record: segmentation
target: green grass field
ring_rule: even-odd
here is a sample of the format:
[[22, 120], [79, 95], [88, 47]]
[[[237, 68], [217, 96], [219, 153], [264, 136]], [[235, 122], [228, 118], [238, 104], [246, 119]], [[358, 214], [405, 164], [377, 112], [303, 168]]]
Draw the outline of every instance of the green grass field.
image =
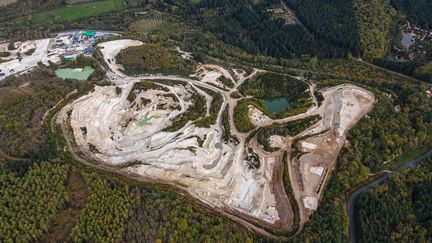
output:
[[[70, 21], [78, 19], [84, 17], [96, 16], [107, 12], [118, 11], [122, 10], [125, 8], [123, 0], [103, 0], [105, 1], [100, 1], [78, 4], [64, 7], [39, 13], [32, 16], [31, 21], [33, 26], [39, 26], [44, 25], [50, 23], [51, 20], [55, 20], [59, 21], [64, 20]], [[26, 24], [27, 19], [23, 19], [16, 21], [14, 25], [18, 27]]]

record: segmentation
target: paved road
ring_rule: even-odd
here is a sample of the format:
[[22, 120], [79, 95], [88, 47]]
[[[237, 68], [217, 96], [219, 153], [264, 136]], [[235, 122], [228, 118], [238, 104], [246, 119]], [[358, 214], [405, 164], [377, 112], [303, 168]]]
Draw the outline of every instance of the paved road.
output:
[[364, 192], [375, 186], [376, 186], [382, 183], [392, 175], [401, 171], [408, 168], [413, 168], [414, 166], [425, 158], [432, 155], [432, 151], [430, 151], [418, 158], [409, 162], [398, 168], [392, 171], [387, 173], [379, 178], [361, 187], [354, 192], [351, 196], [348, 203], [349, 228], [350, 241], [353, 243], [356, 243], [355, 227], [354, 212], [354, 205], [359, 196]]

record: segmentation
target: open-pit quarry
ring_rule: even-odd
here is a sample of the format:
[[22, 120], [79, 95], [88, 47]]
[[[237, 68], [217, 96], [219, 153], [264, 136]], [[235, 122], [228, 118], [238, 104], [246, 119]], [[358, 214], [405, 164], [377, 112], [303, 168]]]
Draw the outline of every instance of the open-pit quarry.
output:
[[[94, 90], [65, 106], [57, 115], [57, 123], [61, 124], [64, 136], [68, 142], [70, 151], [83, 162], [89, 165], [125, 175], [138, 180], [167, 184], [181, 189], [194, 198], [257, 232], [268, 235], [282, 235], [291, 230], [295, 223], [302, 225], [317, 207], [326, 181], [335, 165], [338, 154], [346, 142], [346, 133], [372, 108], [375, 101], [373, 93], [353, 85], [342, 85], [322, 90], [324, 100], [319, 107], [313, 94], [314, 85], [309, 84], [314, 104], [306, 113], [278, 120], [273, 120], [254, 107], [250, 107], [249, 114], [256, 129], [248, 133], [240, 133], [234, 125], [233, 112], [238, 100], [230, 97], [230, 93], [235, 92], [240, 85], [262, 70], [255, 70], [250, 74], [238, 69], [228, 70], [220, 66], [210, 65], [200, 65], [197, 72], [189, 77], [182, 77], [158, 75], [128, 76], [122, 72], [122, 68], [114, 59], [121, 49], [144, 43], [131, 40], [118, 40], [99, 44], [106, 61], [107, 77], [112, 82], [111, 86], [96, 86]], [[273, 135], [268, 138], [271, 146], [279, 148], [274, 152], [266, 152], [258, 142], [254, 131], [272, 124], [281, 124], [317, 115], [321, 118], [316, 123], [293, 137]], [[287, 194], [283, 180], [285, 168], [289, 170], [289, 178], [294, 198]], [[199, 119], [215, 116], [209, 126], [197, 126]], [[227, 128], [223, 120], [227, 108], [230, 139], [223, 138]], [[223, 99], [216, 108], [217, 112], [211, 112], [216, 93]], [[206, 106], [200, 118], [192, 114], [197, 108]], [[219, 83], [221, 76], [225, 76], [225, 84]], [[299, 208], [297, 220], [293, 208]], [[297, 203], [299, 207], [293, 207], [292, 202]], [[227, 86], [227, 81], [234, 83]]]

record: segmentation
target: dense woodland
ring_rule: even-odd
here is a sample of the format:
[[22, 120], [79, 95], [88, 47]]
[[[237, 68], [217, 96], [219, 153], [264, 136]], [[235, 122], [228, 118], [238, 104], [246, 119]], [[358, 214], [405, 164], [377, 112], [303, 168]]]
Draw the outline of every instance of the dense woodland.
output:
[[396, 16], [396, 12], [390, 5], [390, 0], [352, 0], [355, 11], [355, 14], [360, 42], [361, 56], [368, 60], [383, 59], [387, 53], [389, 46], [390, 32], [393, 26], [393, 20]]
[[294, 9], [300, 21], [310, 30], [316, 35], [346, 48], [356, 54], [358, 54], [359, 44], [359, 38], [357, 30], [356, 20], [354, 16], [354, 11], [352, 1], [338, 0], [283, 0], [293, 9]]
[[134, 201], [129, 211], [129, 217], [125, 225], [125, 232], [122, 239], [126, 242], [216, 242], [252, 242], [253, 238], [252, 234], [245, 229], [207, 210], [183, 197], [178, 195], [172, 191], [159, 190], [154, 188], [146, 187], [134, 190]]
[[245, 96], [262, 97], [285, 97], [291, 102], [295, 102], [300, 99], [305, 98], [309, 98], [310, 96], [307, 83], [291, 77], [292, 76], [278, 74], [274, 73], [263, 73], [257, 75], [243, 83], [239, 89], [241, 93]]
[[428, 242], [432, 237], [432, 209], [430, 206], [432, 202], [432, 157], [429, 157], [414, 169], [409, 169], [393, 176], [389, 180], [361, 195], [356, 203], [357, 212], [356, 217], [356, 227], [359, 242]]
[[128, 212], [131, 201], [131, 194], [127, 186], [118, 185], [110, 182], [94, 174], [84, 174], [84, 178], [88, 185], [89, 185], [90, 197], [85, 207], [81, 212], [77, 223], [72, 230], [70, 237], [75, 242], [88, 242], [92, 241], [103, 242], [114, 242], [123, 236], [123, 223], [128, 216]]
[[116, 61], [124, 67], [124, 72], [130, 75], [149, 74], [156, 74], [160, 73], [171, 74], [188, 74], [192, 72], [194, 64], [184, 59], [173, 51], [167, 49], [157, 44], [149, 44], [140, 46], [130, 47], [123, 50], [116, 56]]
[[[57, 8], [65, 5], [65, 1], [55, 0], [21, 0], [1, 8], [0, 9], [0, 23], [8, 21], [24, 16], [46, 10]], [[19, 9], [19, 11], [16, 10]]]
[[347, 51], [333, 43], [316, 37], [310, 33], [300, 25], [284, 25], [282, 21], [276, 21], [271, 18], [270, 14], [265, 11], [266, 7], [274, 1], [265, 1], [261, 4], [255, 5], [251, 5], [247, 0], [226, 0], [222, 1], [202, 0], [199, 4], [191, 5], [181, 13], [185, 20], [191, 18], [193, 24], [216, 35], [216, 37], [226, 43], [243, 49], [253, 54], [266, 55], [280, 57], [293, 57], [303, 55], [316, 55], [322, 57], [340, 57], [346, 55]]
[[0, 171], [0, 177], [0, 241], [5, 242], [29, 242], [37, 240], [46, 233], [53, 225], [54, 220], [58, 211], [65, 206], [68, 200], [65, 188], [67, 177], [68, 166], [61, 161], [54, 161], [37, 163], [29, 167], [27, 172], [22, 175], [18, 171], [8, 170], [9, 166]]
[[414, 22], [418, 24], [423, 28], [428, 29], [432, 29], [432, 2], [428, 0], [391, 0], [392, 5], [398, 10], [402, 11], [407, 14], [409, 19]]
[[302, 81], [287, 75], [283, 75], [275, 73], [261, 73], [243, 83], [239, 88], [239, 91], [245, 96], [250, 96], [258, 98], [276, 98], [281, 97], [286, 98], [289, 103], [289, 108], [282, 112], [274, 113], [268, 111], [259, 99], [249, 99], [249, 103], [253, 101], [254, 105], [257, 107], [268, 116], [274, 119], [279, 119], [304, 112], [312, 105], [312, 99], [310, 95], [308, 84], [304, 81]]

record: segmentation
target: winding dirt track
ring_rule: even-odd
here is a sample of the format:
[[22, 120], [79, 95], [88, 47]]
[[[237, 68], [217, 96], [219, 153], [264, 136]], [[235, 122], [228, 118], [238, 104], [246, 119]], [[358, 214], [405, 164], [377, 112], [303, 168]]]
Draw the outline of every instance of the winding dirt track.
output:
[[26, 160], [26, 158], [22, 158], [11, 156], [7, 154], [2, 150], [0, 148], [0, 156], [2, 156], [8, 160], [15, 161], [19, 161]]
[[[277, 197], [285, 201], [284, 205], [278, 205], [278, 210], [282, 206], [289, 207], [280, 211], [285, 215], [280, 215], [281, 219], [274, 224], [270, 224], [260, 219], [255, 218], [241, 212], [235, 211], [229, 208], [214, 208], [198, 200], [197, 201], [205, 207], [216, 211], [248, 228], [254, 232], [264, 236], [280, 240], [287, 240], [290, 238], [277, 236], [267, 231], [266, 229], [271, 229], [277, 232], [283, 232], [290, 229], [293, 223], [293, 212], [287, 196], [284, 190], [280, 185], [284, 185], [275, 182], [276, 179], [282, 181], [283, 171], [279, 169], [284, 167], [281, 157], [274, 168], [275, 179], [272, 179], [272, 184], [276, 185], [274, 189], [278, 192]], [[228, 104], [230, 108], [229, 120], [231, 125], [232, 134], [240, 139], [240, 146], [244, 146], [246, 139], [250, 133], [242, 133], [238, 131], [233, 121], [233, 110], [237, 101], [228, 95], [245, 81], [253, 76], [261, 70], [255, 69], [251, 74], [246, 77], [241, 77], [238, 81], [234, 89], [228, 91], [222, 90], [202, 82], [188, 78], [175, 76], [155, 75], [147, 75], [135, 77], [130, 77], [116, 71], [107, 70], [107, 75], [111, 81], [117, 84], [131, 83], [141, 80], [171, 80], [182, 81], [198, 87], [203, 87], [219, 93], [223, 96], [223, 103], [218, 113], [216, 124], [221, 124], [223, 112]], [[66, 114], [64, 110], [62, 113], [58, 113], [57, 116], [63, 116], [61, 124], [61, 129], [68, 149], [76, 160], [88, 166], [109, 172], [119, 174], [138, 181], [161, 184], [172, 186], [178, 189], [184, 190], [184, 194], [188, 194], [184, 189], [187, 187], [177, 183], [153, 179], [145, 178], [140, 175], [129, 172], [124, 169], [114, 168], [102, 163], [98, 164], [92, 163], [81, 157], [74, 151], [74, 147], [71, 143], [71, 138], [68, 134], [68, 126], [65, 122]]]
[[[67, 149], [75, 160], [89, 167], [99, 170], [123, 176], [127, 178], [131, 178], [137, 181], [142, 182], [156, 184], [161, 184], [171, 186], [173, 189], [178, 190], [180, 189], [182, 195], [189, 195], [183, 188], [183, 186], [172, 182], [152, 179], [145, 178], [137, 174], [131, 173], [123, 169], [121, 170], [108, 166], [104, 164], [97, 164], [90, 162], [85, 159], [81, 158], [74, 150], [69, 137], [66, 125], [63, 121], [61, 125], [62, 136], [66, 142]], [[194, 200], [198, 203], [204, 207], [212, 211], [215, 211], [234, 221], [243, 225], [250, 230], [258, 234], [271, 238], [284, 241], [288, 240], [291, 238], [277, 236], [270, 233], [260, 227], [257, 226], [236, 215], [236, 212], [229, 210], [225, 211], [222, 209], [212, 207], [198, 200]], [[56, 120], [56, 117], [59, 113], [52, 118]]]

